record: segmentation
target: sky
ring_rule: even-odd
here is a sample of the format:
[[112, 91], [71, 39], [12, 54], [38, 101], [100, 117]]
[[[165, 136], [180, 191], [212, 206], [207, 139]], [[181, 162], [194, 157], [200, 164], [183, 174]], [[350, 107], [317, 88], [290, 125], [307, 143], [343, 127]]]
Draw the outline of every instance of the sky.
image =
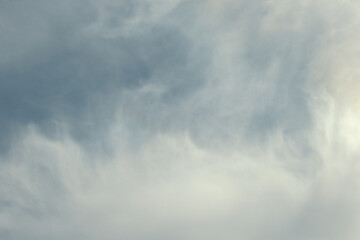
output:
[[360, 2], [355, 0], [76, 0], [0, 0], [0, 238], [6, 240], [116, 240], [264, 240], [354, 240], [360, 238], [360, 99], [360, 31]]

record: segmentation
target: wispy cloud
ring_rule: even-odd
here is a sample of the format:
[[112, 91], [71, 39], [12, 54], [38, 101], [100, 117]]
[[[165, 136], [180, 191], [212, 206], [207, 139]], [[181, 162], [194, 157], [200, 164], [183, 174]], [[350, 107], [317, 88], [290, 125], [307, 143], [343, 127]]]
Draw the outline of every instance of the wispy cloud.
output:
[[360, 187], [358, 158], [360, 141], [358, 87], [358, 4], [351, 0], [340, 3], [333, 1], [195, 1], [179, 0], [97, 1], [93, 0], [55, 1], [3, 1], [0, 5], [0, 48], [2, 52], [0, 61], [0, 239], [146, 239], [288, 239], [309, 240], [354, 239], [358, 237]]

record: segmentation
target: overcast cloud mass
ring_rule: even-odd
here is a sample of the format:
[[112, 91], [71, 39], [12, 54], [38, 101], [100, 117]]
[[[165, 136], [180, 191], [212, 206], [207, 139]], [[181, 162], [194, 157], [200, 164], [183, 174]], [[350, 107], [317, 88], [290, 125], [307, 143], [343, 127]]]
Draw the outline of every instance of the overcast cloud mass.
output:
[[9, 240], [156, 240], [360, 240], [360, 67], [360, 2], [355, 0], [108, 0], [0, 0], [0, 239]]

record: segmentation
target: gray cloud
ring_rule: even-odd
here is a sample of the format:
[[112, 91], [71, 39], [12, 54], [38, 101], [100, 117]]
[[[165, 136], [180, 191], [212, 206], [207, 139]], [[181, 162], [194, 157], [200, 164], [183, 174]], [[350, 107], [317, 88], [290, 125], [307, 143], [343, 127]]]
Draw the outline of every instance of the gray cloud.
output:
[[[103, 20], [104, 13], [88, 2], [73, 2], [67, 6], [60, 3], [41, 3], [28, 5], [33, 9], [31, 16], [24, 16], [27, 1], [21, 6], [15, 3], [3, 4], [15, 13], [4, 16], [5, 27], [9, 29], [10, 35], [5, 37], [3, 46], [9, 53], [2, 57], [3, 65], [1, 86], [2, 92], [2, 126], [4, 134], [11, 125], [34, 123], [41, 125], [41, 129], [55, 129], [54, 123], [65, 121], [77, 138], [88, 139], [98, 138], [100, 133], [106, 131], [106, 126], [110, 124], [115, 106], [114, 101], [118, 101], [119, 96], [126, 90], [136, 89], [150, 83], [164, 86], [166, 92], [161, 97], [163, 102], [173, 102], [185, 96], [198, 87], [204, 79], [202, 69], [198, 69], [188, 60], [192, 44], [177, 27], [161, 23], [151, 26], [144, 32], [138, 32], [125, 36], [109, 37], [97, 29], [100, 22], [102, 31], [112, 31], [121, 30], [138, 12], [141, 5], [130, 1], [121, 3], [113, 8], [106, 6], [108, 18], [117, 18], [118, 26], [109, 24], [107, 19]], [[26, 23], [22, 25], [19, 19], [12, 19], [17, 15], [21, 16]], [[2, 136], [4, 145], [10, 133]], [[36, 36], [35, 40], [25, 40], [28, 36]], [[76, 7], [82, 7], [82, 11], [76, 11]], [[55, 10], [56, 5], [60, 10]]]
[[352, 50], [358, 47], [356, 3], [352, 1], [340, 5], [334, 2], [233, 1], [141, 0], [132, 1], [94, 0], [24, 2], [4, 1], [0, 3], [1, 36], [0, 77], [0, 238], [5, 239], [234, 239], [255, 239], [354, 239], [358, 236], [359, 170], [357, 163], [359, 145], [357, 121], [360, 117], [356, 92], [357, 58]]

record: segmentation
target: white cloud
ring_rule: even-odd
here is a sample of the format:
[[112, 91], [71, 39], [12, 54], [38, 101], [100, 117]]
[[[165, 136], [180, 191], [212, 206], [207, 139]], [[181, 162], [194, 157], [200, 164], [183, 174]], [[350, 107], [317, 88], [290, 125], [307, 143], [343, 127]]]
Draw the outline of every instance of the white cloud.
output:
[[[119, 66], [131, 61], [144, 63], [138, 66], [153, 68], [148, 75], [142, 74], [137, 86], [124, 85], [110, 93], [113, 107], [103, 106], [116, 114], [111, 121], [105, 121], [106, 116], [99, 117], [108, 128], [97, 142], [104, 142], [110, 151], [91, 150], [72, 134], [72, 123], [59, 113], [55, 113], [52, 120], [64, 119], [52, 137], [44, 133], [42, 124], [24, 124], [8, 152], [0, 156], [0, 237], [7, 239], [237, 239], [291, 239], [306, 240], [357, 239], [360, 235], [357, 229], [360, 219], [357, 213], [360, 205], [359, 156], [360, 116], [357, 93], [358, 35], [356, 31], [358, 24], [357, 4], [353, 1], [339, 3], [320, 1], [244, 1], [236, 2], [228, 0], [192, 2], [188, 1], [91, 1], [97, 12], [97, 18], [85, 26], [79, 27], [75, 39], [85, 42], [86, 37], [90, 37], [88, 49], [101, 53], [101, 58], [110, 63], [119, 59]], [[125, 70], [112, 77], [123, 77]], [[122, 48], [112, 46], [122, 43]], [[128, 42], [140, 41], [133, 45]]]

